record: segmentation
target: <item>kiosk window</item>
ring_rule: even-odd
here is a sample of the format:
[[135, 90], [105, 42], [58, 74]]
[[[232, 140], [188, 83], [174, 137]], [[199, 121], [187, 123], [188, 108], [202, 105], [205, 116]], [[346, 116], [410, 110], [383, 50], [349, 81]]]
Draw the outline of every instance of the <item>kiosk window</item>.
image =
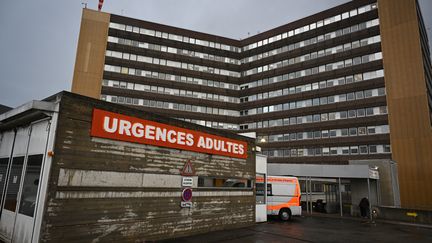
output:
[[0, 199], [4, 198], [3, 197], [3, 190], [6, 178], [7, 167], [8, 165], [9, 158], [0, 158], [0, 187], [1, 195]]
[[205, 177], [200, 176], [199, 178], [198, 176], [198, 187], [217, 187], [222, 188], [220, 187], [227, 188], [252, 188], [252, 181], [250, 180], [244, 179], [240, 179], [228, 178], [230, 179], [225, 178]]
[[13, 157], [12, 161], [12, 165], [7, 188], [6, 195], [5, 205], [4, 208], [10, 211], [15, 212], [17, 202], [17, 198], [22, 172], [24, 160], [24, 156], [19, 156], [21, 157]]
[[265, 192], [265, 174], [256, 174], [256, 204], [264, 204], [266, 203]]
[[42, 162], [43, 158], [42, 153], [37, 155], [32, 155], [28, 156], [28, 160], [24, 179], [23, 190], [21, 198], [20, 205], [19, 213], [32, 217], [33, 218], [36, 201], [37, 193]]

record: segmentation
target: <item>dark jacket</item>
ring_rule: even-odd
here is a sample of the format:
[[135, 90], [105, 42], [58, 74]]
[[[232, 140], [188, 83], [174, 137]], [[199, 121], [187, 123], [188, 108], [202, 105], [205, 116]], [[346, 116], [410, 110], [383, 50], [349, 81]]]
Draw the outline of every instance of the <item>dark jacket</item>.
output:
[[362, 198], [359, 204], [359, 207], [364, 208], [368, 208], [369, 206], [369, 200], [366, 198]]

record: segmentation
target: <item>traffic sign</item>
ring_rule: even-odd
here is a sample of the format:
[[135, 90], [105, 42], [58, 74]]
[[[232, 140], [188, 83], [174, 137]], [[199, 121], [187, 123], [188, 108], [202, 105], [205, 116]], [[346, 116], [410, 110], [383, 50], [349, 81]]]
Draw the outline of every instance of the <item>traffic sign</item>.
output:
[[186, 176], [191, 176], [195, 175], [195, 169], [194, 169], [192, 164], [190, 160], [188, 160], [184, 165], [183, 169], [181, 171], [181, 175]]
[[183, 188], [182, 195], [182, 200], [185, 202], [187, 202], [191, 201], [192, 197], [192, 189], [190, 188], [185, 188], [184, 190]]
[[192, 202], [181, 202], [181, 207], [184, 208], [191, 208], [192, 206]]
[[182, 177], [182, 186], [185, 187], [192, 187], [193, 185], [193, 178], [191, 177]]

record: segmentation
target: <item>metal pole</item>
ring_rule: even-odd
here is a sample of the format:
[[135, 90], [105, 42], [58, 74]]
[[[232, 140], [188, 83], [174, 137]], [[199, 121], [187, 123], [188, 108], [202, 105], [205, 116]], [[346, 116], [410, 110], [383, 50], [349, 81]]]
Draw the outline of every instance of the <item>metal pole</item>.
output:
[[306, 179], [306, 189], [308, 193], [307, 196], [307, 200], [306, 205], [307, 203], [308, 213], [312, 212], [311, 211], [310, 204], [309, 205], [310, 198], [309, 185], [308, 187], [309, 182], [307, 176]]
[[369, 207], [369, 219], [372, 220], [371, 215], [371, 204], [370, 189], [370, 179], [368, 178], [367, 177], [368, 191]]
[[380, 185], [380, 181], [378, 178], [376, 181], [377, 191], [378, 201], [378, 205], [381, 205], [381, 196]]
[[340, 215], [342, 218], [343, 214], [343, 210], [342, 201], [341, 184], [341, 179], [339, 176], [339, 193], [340, 209]]
[[325, 203], [327, 204], [329, 200], [328, 195], [328, 188], [327, 184], [324, 184], [324, 188], [325, 198]]
[[309, 197], [308, 193], [307, 178], [305, 180], [305, 184], [306, 200], [306, 209], [308, 214], [309, 212], [309, 202], [308, 204], [309, 200], [308, 197]]
[[313, 211], [312, 196], [312, 186], [311, 177], [309, 177], [309, 183], [310, 199], [310, 206], [311, 212], [310, 212], [312, 215]]

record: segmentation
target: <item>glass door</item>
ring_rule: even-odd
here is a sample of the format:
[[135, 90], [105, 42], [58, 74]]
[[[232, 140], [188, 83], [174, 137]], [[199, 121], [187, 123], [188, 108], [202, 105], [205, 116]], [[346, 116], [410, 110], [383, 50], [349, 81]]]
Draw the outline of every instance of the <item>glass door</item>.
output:
[[[5, 177], [2, 183], [7, 182], [3, 188], [5, 193], [2, 193], [2, 208], [0, 222], [0, 232], [1, 236], [5, 241], [12, 242], [31, 242], [33, 232], [35, 211], [37, 206], [39, 190], [39, 181], [41, 178], [41, 170], [45, 157], [50, 125], [50, 120], [43, 120], [34, 123], [27, 127], [18, 129], [16, 135], [14, 142], [10, 142], [13, 146], [4, 145], [2, 141], [2, 146], [8, 147], [12, 155], [5, 166], [6, 160], [6, 156], [0, 153], [0, 169], [1, 177]], [[7, 171], [3, 172], [5, 167]]]
[[[21, 181], [22, 172], [25, 158], [27, 151], [30, 132], [30, 126], [19, 128], [16, 131], [15, 138], [10, 139], [7, 141], [2, 141], [1, 147], [2, 155], [5, 163], [8, 155], [8, 166], [4, 166], [8, 169], [5, 173], [3, 183], [5, 183], [2, 195], [2, 208], [0, 222], [0, 233], [3, 239], [7, 241], [11, 241], [16, 217], [16, 209]], [[9, 149], [9, 151], [5, 150]]]

